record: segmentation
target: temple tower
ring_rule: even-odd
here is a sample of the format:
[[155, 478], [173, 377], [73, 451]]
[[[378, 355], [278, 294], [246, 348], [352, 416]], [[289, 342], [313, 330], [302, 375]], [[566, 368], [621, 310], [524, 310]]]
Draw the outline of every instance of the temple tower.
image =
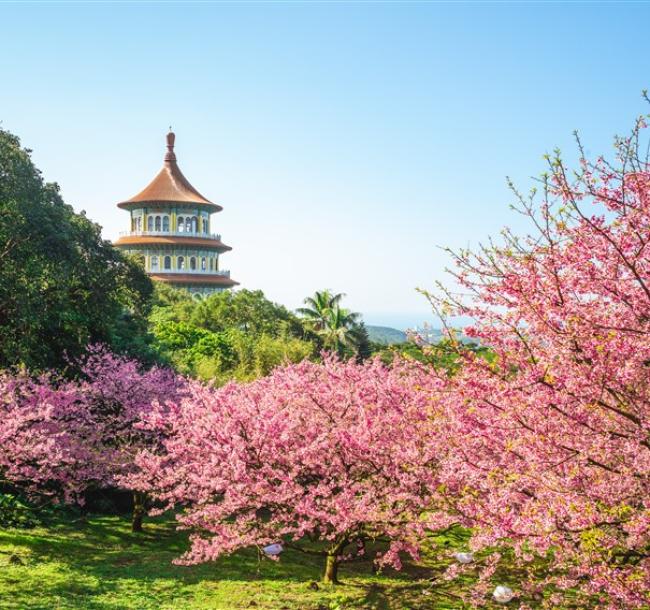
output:
[[220, 269], [219, 259], [221, 254], [232, 249], [221, 242], [221, 236], [212, 232], [211, 214], [221, 211], [222, 207], [203, 197], [187, 180], [178, 166], [174, 150], [175, 134], [170, 131], [167, 135], [167, 151], [162, 169], [146, 188], [132, 198], [117, 204], [119, 208], [130, 211], [130, 231], [122, 232], [114, 245], [125, 252], [143, 254], [145, 261], [145, 269], [152, 279], [168, 283], [197, 295], [205, 295], [237, 285], [230, 277], [230, 272]]

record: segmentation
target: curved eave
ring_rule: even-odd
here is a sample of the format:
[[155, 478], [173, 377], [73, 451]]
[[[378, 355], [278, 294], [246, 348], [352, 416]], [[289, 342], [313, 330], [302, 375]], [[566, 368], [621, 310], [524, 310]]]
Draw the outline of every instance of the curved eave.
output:
[[160, 199], [148, 200], [137, 201], [129, 200], [118, 203], [116, 207], [127, 210], [135, 209], [147, 206], [160, 208], [169, 205], [188, 207], [200, 207], [208, 209], [212, 213], [220, 212], [224, 209], [217, 204], [209, 202], [197, 201], [184, 201]]
[[158, 273], [148, 274], [154, 280], [175, 284], [215, 285], [216, 286], [230, 287], [239, 285], [239, 283], [229, 278], [224, 276], [204, 274]]
[[124, 246], [143, 246], [156, 245], [189, 246], [216, 250], [222, 252], [230, 251], [232, 248], [217, 240], [197, 237], [186, 237], [172, 236], [168, 237], [162, 236], [125, 236], [118, 239], [113, 245], [117, 247]]
[[214, 206], [218, 207], [196, 190], [183, 174], [178, 165], [173, 150], [173, 134], [170, 140], [168, 137], [168, 149], [162, 168], [150, 183], [136, 195], [118, 205], [122, 206], [141, 205], [147, 203], [165, 202], [196, 205]]

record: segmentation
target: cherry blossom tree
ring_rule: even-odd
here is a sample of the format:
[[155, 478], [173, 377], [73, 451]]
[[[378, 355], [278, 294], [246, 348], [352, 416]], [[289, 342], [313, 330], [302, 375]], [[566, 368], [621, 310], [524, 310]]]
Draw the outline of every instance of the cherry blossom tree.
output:
[[435, 504], [438, 449], [436, 444], [435, 403], [431, 400], [432, 386], [438, 383], [423, 366], [401, 362], [389, 368], [376, 361], [366, 365], [327, 359], [322, 365], [306, 362], [275, 370], [271, 375], [246, 385], [230, 384], [218, 390], [194, 385], [189, 396], [169, 413], [155, 412], [149, 419], [149, 428], [164, 437], [162, 451], [143, 450], [136, 460], [140, 470], [129, 479], [132, 487], [148, 492], [167, 506], [184, 508], [177, 518], [183, 528], [191, 530], [191, 548], [178, 562], [185, 565], [212, 560], [243, 547], [280, 544], [325, 557], [324, 581], [336, 584], [340, 561], [364, 552], [366, 540], [386, 540], [388, 548], [377, 561], [399, 568], [401, 550], [415, 558], [426, 531], [450, 525], [450, 517], [430, 510]]
[[445, 408], [451, 449], [442, 467], [449, 500], [462, 522], [474, 528], [472, 543], [474, 551], [514, 548], [515, 566], [524, 577], [518, 588], [522, 600], [548, 595], [543, 603], [551, 607], [641, 608], [650, 604], [650, 389], [650, 168], [641, 141], [646, 124], [642, 118], [629, 137], [616, 139], [616, 161], [588, 160], [578, 138], [581, 156], [578, 171], [571, 173], [558, 152], [548, 158], [549, 172], [541, 178], [541, 188], [527, 197], [519, 195], [519, 209], [532, 223], [534, 233], [522, 239], [505, 229], [503, 245], [490, 244], [476, 252], [455, 253], [455, 274], [463, 295], [447, 292], [431, 301], [441, 313], [470, 316], [477, 322], [464, 332], [492, 349], [490, 359], [459, 349], [462, 365], [454, 375], [439, 374], [445, 390], [438, 395]]
[[[138, 426], [155, 406], [162, 413], [169, 401], [179, 400], [186, 383], [185, 379], [166, 369], [143, 369], [137, 361], [115, 355], [102, 346], [90, 346], [83, 360], [72, 364], [80, 373], [76, 380], [67, 380], [52, 374], [31, 377], [25, 372], [14, 374], [4, 373], [0, 378], [0, 472], [6, 481], [31, 493], [54, 495], [70, 502], [83, 502], [83, 492], [88, 488], [121, 487], [126, 477], [136, 469], [133, 457], [144, 447], [154, 446], [160, 441], [153, 432]], [[145, 507], [142, 493], [134, 492], [133, 531], [141, 531]]]
[[[140, 425], [155, 408], [158, 413], [166, 413], [170, 404], [179, 401], [186, 387], [186, 380], [169, 369], [155, 367], [145, 370], [138, 361], [114, 354], [103, 346], [89, 346], [85, 357], [79, 363], [81, 370], [81, 379], [78, 384], [78, 392], [82, 397], [84, 414], [91, 423], [90, 429], [79, 428], [76, 433], [94, 449], [96, 467], [101, 470], [101, 481], [103, 486], [120, 488], [128, 478], [137, 468], [134, 461], [136, 455], [142, 448], [158, 446], [161, 439], [154, 431], [143, 429]], [[142, 523], [146, 510], [146, 496], [136, 489], [133, 493], [133, 509], [132, 531], [137, 532], [142, 531]]]
[[[94, 458], [93, 445], [82, 442], [78, 430], [89, 423], [84, 413], [84, 401], [76, 386], [47, 374], [32, 379], [25, 371], [12, 374], [5, 372], [0, 377], [0, 475], [4, 483], [9, 483], [33, 494], [38, 493], [70, 501], [78, 500], [89, 481], [99, 481], [102, 477], [102, 472]], [[89, 437], [92, 429], [89, 425], [89, 433], [83, 436]]]

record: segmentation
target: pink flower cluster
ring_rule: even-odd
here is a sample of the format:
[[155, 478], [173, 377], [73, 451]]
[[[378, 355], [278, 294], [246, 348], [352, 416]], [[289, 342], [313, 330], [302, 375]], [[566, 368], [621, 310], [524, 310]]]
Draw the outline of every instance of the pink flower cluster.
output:
[[431, 398], [439, 382], [423, 366], [401, 363], [389, 368], [376, 361], [365, 365], [328, 359], [322, 364], [307, 362], [275, 370], [270, 376], [246, 385], [232, 383], [218, 390], [194, 385], [171, 416], [155, 410], [148, 419], [148, 429], [164, 432], [163, 451], [144, 450], [137, 458], [138, 472], [129, 479], [131, 487], [152, 492], [169, 506], [186, 506], [177, 517], [182, 526], [191, 530], [192, 547], [180, 562], [193, 563], [214, 559], [244, 546], [262, 546], [282, 540], [296, 547], [309, 540], [325, 541], [325, 553], [340, 558], [359, 555], [366, 539], [385, 539], [391, 542], [383, 560], [399, 568], [399, 550], [417, 558], [419, 544], [426, 532], [452, 523], [454, 518], [437, 511], [426, 512], [433, 506], [437, 488], [438, 445], [435, 425], [437, 404]]
[[99, 480], [103, 477], [93, 458], [92, 448], [80, 441], [77, 431], [88, 422], [80, 415], [82, 399], [77, 387], [61, 382], [46, 374], [34, 379], [22, 372], [16, 375], [2, 374], [0, 378], [0, 471], [3, 481], [7, 481], [33, 492], [61, 495], [70, 501], [78, 497], [90, 481]]
[[142, 430], [137, 425], [153, 408], [164, 409], [163, 405], [178, 399], [185, 386], [185, 380], [167, 369], [142, 370], [136, 361], [116, 356], [100, 346], [91, 346], [83, 362], [77, 364], [81, 369], [80, 379], [73, 382], [51, 374], [32, 378], [26, 373], [0, 375], [0, 472], [4, 479], [31, 492], [50, 494], [68, 501], [83, 502], [83, 491], [90, 487], [120, 486], [125, 476], [133, 470], [135, 453], [144, 447], [156, 445], [157, 439], [151, 432]]

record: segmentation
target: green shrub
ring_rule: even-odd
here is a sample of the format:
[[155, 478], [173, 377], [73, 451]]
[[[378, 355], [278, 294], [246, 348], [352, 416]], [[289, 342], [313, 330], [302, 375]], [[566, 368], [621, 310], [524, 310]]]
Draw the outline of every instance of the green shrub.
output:
[[16, 495], [8, 493], [0, 493], [0, 527], [28, 528], [35, 527], [39, 523], [34, 514], [34, 508], [25, 503]]

